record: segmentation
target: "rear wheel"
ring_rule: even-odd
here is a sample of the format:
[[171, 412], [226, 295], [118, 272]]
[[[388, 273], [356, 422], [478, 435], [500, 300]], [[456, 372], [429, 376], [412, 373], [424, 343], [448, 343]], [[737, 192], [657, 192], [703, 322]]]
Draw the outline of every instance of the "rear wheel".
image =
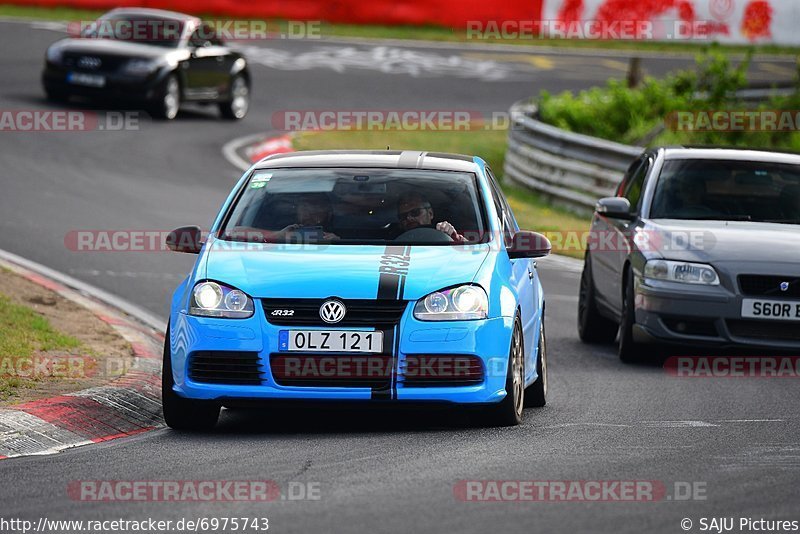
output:
[[205, 431], [210, 430], [216, 425], [220, 411], [220, 405], [212, 402], [186, 399], [176, 394], [173, 389], [174, 381], [172, 372], [169, 329], [167, 329], [164, 350], [162, 373], [162, 403], [165, 422], [169, 427], [179, 430]]
[[524, 344], [520, 319], [516, 317], [509, 353], [507, 374], [505, 388], [507, 396], [499, 403], [486, 409], [483, 415], [485, 422], [488, 426], [515, 426], [521, 424], [522, 420], [523, 407], [525, 402], [524, 374]]
[[168, 120], [173, 120], [177, 115], [180, 107], [181, 97], [180, 86], [176, 74], [170, 74], [164, 81], [158, 93], [157, 100], [151, 105], [153, 114], [158, 118]]
[[601, 315], [597, 308], [594, 285], [589, 254], [587, 252], [580, 282], [579, 291], [578, 316], [578, 330], [580, 339], [587, 343], [612, 343], [617, 336], [618, 326], [615, 322]]
[[637, 343], [633, 340], [633, 327], [635, 323], [634, 293], [633, 288], [633, 274], [629, 271], [625, 281], [624, 294], [622, 301], [622, 311], [619, 329], [619, 345], [618, 354], [620, 359], [626, 363], [633, 363], [640, 362], [643, 357], [643, 349], [641, 344]]
[[542, 317], [538, 344], [537, 371], [538, 376], [535, 382], [525, 389], [524, 402], [524, 407], [544, 407], [546, 404], [546, 399], [548, 383], [547, 372], [547, 363], [546, 340], [544, 322], [544, 317]]
[[238, 120], [244, 118], [249, 108], [250, 97], [249, 90], [249, 85], [245, 77], [241, 75], [236, 75], [231, 82], [231, 100], [219, 103], [218, 106], [221, 114], [225, 119], [232, 120]]

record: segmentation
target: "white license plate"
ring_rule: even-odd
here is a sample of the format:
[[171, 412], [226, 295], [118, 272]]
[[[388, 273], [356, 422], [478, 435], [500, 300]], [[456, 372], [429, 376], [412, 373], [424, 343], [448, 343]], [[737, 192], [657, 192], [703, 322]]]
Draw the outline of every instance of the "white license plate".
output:
[[106, 80], [104, 76], [74, 72], [70, 72], [67, 76], [67, 81], [72, 84], [100, 88], [105, 86]]
[[741, 313], [742, 317], [761, 319], [795, 321], [800, 321], [800, 301], [784, 301], [772, 300], [750, 299], [744, 299], [742, 302], [742, 308]]
[[279, 347], [281, 351], [324, 352], [369, 353], [380, 353], [383, 348], [383, 332], [379, 331], [324, 330], [281, 330], [279, 337]]

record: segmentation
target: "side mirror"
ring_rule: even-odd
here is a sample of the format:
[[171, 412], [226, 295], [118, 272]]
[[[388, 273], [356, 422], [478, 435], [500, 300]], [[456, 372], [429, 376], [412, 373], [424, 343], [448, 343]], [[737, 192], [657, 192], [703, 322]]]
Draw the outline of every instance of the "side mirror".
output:
[[607, 197], [599, 200], [596, 205], [595, 212], [600, 215], [612, 218], [631, 220], [635, 217], [631, 212], [631, 208], [629, 200], [623, 197]]
[[510, 259], [525, 258], [537, 258], [549, 255], [551, 251], [551, 244], [548, 238], [541, 234], [535, 232], [522, 230], [514, 233], [512, 244], [506, 249]]
[[169, 249], [176, 252], [198, 254], [203, 246], [202, 237], [202, 229], [198, 226], [186, 226], [175, 229], [166, 236], [166, 244]]

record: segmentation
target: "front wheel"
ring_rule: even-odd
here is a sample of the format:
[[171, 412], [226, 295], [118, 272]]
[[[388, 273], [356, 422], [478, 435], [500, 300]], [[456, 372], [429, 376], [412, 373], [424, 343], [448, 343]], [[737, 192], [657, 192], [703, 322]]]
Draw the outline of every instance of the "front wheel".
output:
[[506, 392], [505, 398], [499, 403], [486, 409], [483, 415], [483, 419], [488, 426], [515, 426], [522, 423], [523, 408], [525, 403], [524, 373], [524, 344], [520, 319], [516, 317], [509, 353], [507, 373], [505, 388]]
[[643, 350], [641, 344], [635, 342], [633, 338], [633, 327], [635, 323], [634, 293], [633, 286], [633, 273], [629, 272], [625, 283], [621, 319], [619, 327], [619, 346], [618, 353], [620, 360], [626, 363], [636, 363], [641, 361], [643, 357]]
[[180, 85], [176, 74], [171, 74], [163, 81], [156, 100], [151, 106], [153, 114], [158, 118], [166, 120], [173, 120], [177, 115], [180, 107], [181, 97]]
[[167, 329], [163, 356], [162, 379], [162, 402], [164, 418], [167, 425], [172, 428], [178, 430], [205, 431], [211, 430], [216, 425], [220, 411], [220, 405], [211, 402], [192, 400], [181, 397], [174, 392], [174, 380], [172, 372], [169, 329]]
[[547, 371], [548, 373], [547, 361], [546, 340], [544, 322], [544, 317], [542, 317], [538, 344], [537, 373], [538, 376], [535, 382], [525, 389], [524, 402], [524, 407], [544, 407], [546, 404], [546, 399], [548, 384]]
[[226, 119], [231, 120], [239, 120], [245, 117], [249, 108], [250, 99], [249, 86], [247, 80], [241, 75], [236, 75], [231, 82], [231, 100], [218, 104], [221, 115]]

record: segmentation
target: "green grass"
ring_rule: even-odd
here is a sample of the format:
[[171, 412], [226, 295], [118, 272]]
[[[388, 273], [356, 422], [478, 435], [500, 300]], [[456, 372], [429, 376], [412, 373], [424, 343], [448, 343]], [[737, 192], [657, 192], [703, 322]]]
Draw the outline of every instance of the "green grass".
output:
[[[294, 147], [298, 150], [350, 149], [385, 149], [388, 145], [394, 150], [415, 150], [459, 153], [479, 156], [485, 159], [502, 181], [503, 165], [507, 135], [507, 130], [488, 130], [447, 132], [437, 131], [375, 131], [353, 130], [351, 131], [303, 132], [294, 137]], [[558, 237], [569, 231], [584, 232], [589, 228], [589, 220], [549, 205], [535, 193], [524, 188], [505, 184], [503, 187], [520, 226], [529, 230], [550, 233], [555, 252], [579, 258], [583, 258], [583, 249], [570, 245], [566, 239], [561, 240], [568, 246], [564, 248], [558, 247]]]
[[0, 400], [4, 400], [14, 395], [19, 388], [32, 386], [34, 380], [24, 377], [14, 376], [14, 372], [18, 369], [18, 361], [30, 358], [37, 352], [75, 349], [81, 345], [80, 341], [72, 337], [60, 333], [53, 329], [48, 320], [29, 308], [11, 302], [7, 297], [0, 295]]
[[[346, 37], [372, 39], [408, 39], [447, 42], [469, 42], [479, 44], [493, 44], [553, 47], [571, 49], [601, 49], [627, 51], [698, 53], [711, 43], [632, 41], [614, 41], [536, 38], [496, 39], [487, 33], [489, 38], [481, 39], [469, 36], [465, 30], [430, 25], [424, 26], [397, 25], [393, 26], [372, 24], [364, 25], [322, 22], [319, 34], [323, 37]], [[0, 17], [14, 17], [47, 20], [63, 20], [78, 21], [93, 20], [106, 11], [60, 7], [20, 6], [0, 3]], [[796, 55], [800, 51], [800, 47], [769, 45], [750, 46], [744, 45], [732, 45], [725, 48], [731, 52], [740, 54], [751, 50], [756, 53], [786, 55]], [[198, 13], [201, 17], [212, 20], [225, 20], [229, 17]], [[273, 22], [282, 27], [285, 21], [273, 20]]]

